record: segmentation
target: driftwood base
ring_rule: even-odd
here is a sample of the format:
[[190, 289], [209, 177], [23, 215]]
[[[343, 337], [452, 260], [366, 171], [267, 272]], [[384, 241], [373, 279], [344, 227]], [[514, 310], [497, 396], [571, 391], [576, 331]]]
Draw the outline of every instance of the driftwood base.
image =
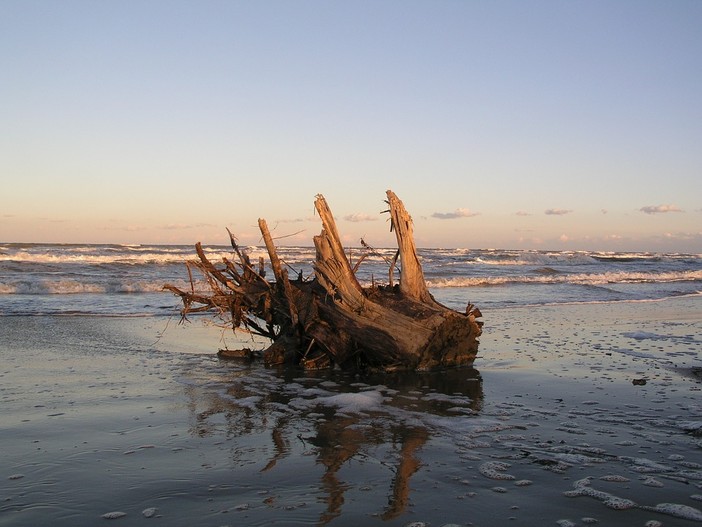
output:
[[[359, 284], [341, 243], [331, 211], [320, 194], [314, 203], [323, 225], [321, 233], [314, 237], [316, 252], [314, 280], [305, 281], [301, 277], [291, 281], [279, 258], [265, 221], [260, 218], [259, 225], [269, 256], [275, 280], [266, 281], [264, 261], [260, 260], [256, 269], [230, 233], [230, 237], [237, 263], [225, 258], [219, 266], [207, 259], [199, 243], [195, 246], [199, 260], [188, 263], [202, 272], [209, 285], [210, 294], [197, 293], [193, 285], [187, 292], [168, 284], [164, 287], [178, 295], [183, 301], [182, 317], [192, 312], [211, 310], [227, 320], [232, 326], [269, 338], [272, 342], [262, 355], [268, 365], [295, 364], [311, 369], [335, 367], [389, 371], [402, 370], [425, 370], [470, 365], [476, 357], [482, 325], [479, 310], [470, 304], [463, 313], [452, 310], [437, 302], [428, 290], [414, 243], [412, 221], [403, 204], [392, 191], [387, 191], [392, 230], [396, 233], [398, 252], [389, 270], [387, 286], [363, 287]], [[393, 273], [397, 261], [400, 267], [399, 283], [394, 284]]]

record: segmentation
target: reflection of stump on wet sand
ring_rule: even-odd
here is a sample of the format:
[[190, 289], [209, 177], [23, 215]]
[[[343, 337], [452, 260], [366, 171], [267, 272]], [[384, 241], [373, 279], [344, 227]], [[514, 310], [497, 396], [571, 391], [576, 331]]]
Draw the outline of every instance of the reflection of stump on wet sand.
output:
[[388, 508], [381, 517], [384, 521], [397, 517], [405, 511], [409, 503], [410, 495], [410, 479], [420, 467], [422, 462], [414, 455], [429, 439], [429, 434], [426, 428], [418, 427], [413, 428], [408, 428], [403, 431], [402, 444], [400, 454], [400, 462], [397, 467]]
[[[199, 260], [188, 264], [203, 272], [210, 289], [209, 293], [196, 292], [194, 285], [187, 292], [168, 284], [164, 287], [181, 297], [184, 305], [183, 316], [193, 312], [212, 310], [225, 318], [231, 325], [271, 339], [272, 343], [263, 355], [268, 364], [299, 364], [312, 370], [337, 365], [343, 368], [387, 371], [416, 369], [421, 370], [468, 365], [475, 360], [482, 323], [476, 320], [482, 314], [470, 304], [463, 313], [452, 310], [437, 302], [428, 291], [414, 243], [412, 221], [403, 204], [391, 190], [387, 194], [392, 229], [396, 234], [398, 250], [390, 265], [387, 284], [361, 287], [354, 273], [365, 256], [353, 268], [345, 253], [332, 213], [323, 197], [318, 195], [315, 204], [323, 225], [321, 233], [314, 237], [316, 252], [314, 280], [304, 280], [301, 275], [292, 281], [278, 255], [265, 220], [258, 221], [269, 256], [275, 280], [266, 282], [263, 258], [255, 268], [247, 255], [230, 235], [237, 262], [225, 258], [219, 266], [209, 261], [198, 242], [196, 249]], [[399, 284], [394, 284], [394, 272], [399, 260]]]
[[[284, 377], [249, 375], [249, 368], [233, 368], [224, 394], [207, 384], [187, 386], [186, 392], [194, 423], [191, 433], [203, 436], [221, 435], [235, 440], [230, 443], [231, 459], [247, 464], [253, 461], [261, 464], [260, 473], [281, 472], [269, 475], [268, 481], [280, 482], [272, 486], [263, 503], [273, 507], [285, 507], [280, 503], [289, 493], [290, 463], [279, 463], [290, 456], [297, 460], [291, 465], [299, 472], [300, 484], [308, 487], [322, 507], [317, 525], [326, 525], [364, 499], [355, 495], [358, 490], [373, 490], [374, 495], [387, 497], [374, 515], [386, 521], [408, 512], [414, 492], [422, 488], [423, 483], [414, 480], [423, 466], [432, 464], [432, 458], [424, 459], [422, 451], [431, 440], [435, 430], [432, 426], [423, 424], [425, 415], [430, 423], [443, 416], [455, 417], [459, 411], [467, 415], [481, 411], [484, 395], [480, 373], [471, 367], [431, 372], [404, 372], [363, 375], [368, 384], [359, 392], [347, 384], [356, 380], [358, 376], [334, 372], [307, 372], [304, 377], [309, 382], [302, 382], [297, 371], [283, 370]], [[363, 394], [373, 392], [373, 387], [385, 392], [380, 405], [355, 412], [352, 405], [345, 408], [329, 403], [329, 398], [344, 394]], [[307, 468], [301, 460], [309, 466], [321, 467], [323, 472]], [[324, 384], [329, 381], [337, 387], [331, 390]], [[240, 444], [251, 445], [256, 454], [249, 448], [239, 448]], [[264, 430], [269, 431], [268, 440], [262, 439]]]

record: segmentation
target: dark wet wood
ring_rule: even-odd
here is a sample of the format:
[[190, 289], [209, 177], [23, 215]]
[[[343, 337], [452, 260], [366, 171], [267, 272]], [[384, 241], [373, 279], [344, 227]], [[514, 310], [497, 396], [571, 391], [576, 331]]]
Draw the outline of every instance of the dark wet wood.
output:
[[[437, 302], [428, 290], [414, 240], [412, 220], [399, 199], [391, 190], [387, 195], [392, 230], [396, 233], [398, 250], [388, 275], [390, 282], [387, 286], [362, 287], [353, 268], [342, 245], [333, 215], [323, 195], [316, 196], [315, 206], [322, 223], [322, 230], [314, 239], [316, 251], [314, 280], [305, 281], [300, 277], [292, 281], [280, 260], [265, 220], [259, 219], [259, 225], [270, 260], [275, 281], [265, 281], [263, 263], [255, 271], [230, 232], [232, 246], [238, 258], [237, 264], [225, 258], [221, 267], [208, 260], [200, 244], [195, 244], [198, 260], [188, 264], [202, 272], [211, 291], [208, 295], [196, 291], [191, 281], [191, 291], [184, 291], [171, 285], [164, 286], [182, 298], [183, 316], [196, 311], [211, 310], [229, 321], [234, 329], [239, 328], [271, 339], [272, 345], [262, 353], [268, 364], [298, 364], [313, 369], [336, 365], [345, 368], [391, 371], [411, 369], [422, 370], [469, 365], [475, 360], [482, 323], [476, 320], [482, 315], [472, 304], [462, 313], [450, 309]], [[398, 258], [400, 263], [399, 286], [393, 286], [393, 269]]]

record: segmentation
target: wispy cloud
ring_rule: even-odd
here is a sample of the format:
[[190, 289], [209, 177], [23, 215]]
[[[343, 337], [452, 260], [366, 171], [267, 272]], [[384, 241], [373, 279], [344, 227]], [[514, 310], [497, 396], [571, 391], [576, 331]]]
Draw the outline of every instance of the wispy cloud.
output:
[[200, 223], [198, 224], [170, 224], [162, 225], [160, 228], [164, 230], [184, 230], [196, 228], [210, 227], [214, 227], [214, 225], [205, 223]]
[[531, 216], [532, 214], [525, 211], [520, 210], [515, 213], [516, 216]]
[[[128, 225], [118, 225], [112, 224], [110, 225], [104, 225], [96, 226], [97, 229], [104, 231], [117, 231], [136, 232], [140, 232], [148, 230], [146, 226], [132, 224]], [[116, 220], [110, 220], [111, 222], [116, 223]]]
[[566, 209], [555, 208], [551, 208], [544, 211], [544, 214], [549, 215], [565, 215], [573, 212], [572, 210]]
[[444, 213], [440, 212], [436, 212], [432, 214], [432, 218], [443, 219], [454, 219], [468, 217], [473, 217], [479, 215], [480, 213], [471, 211], [465, 208], [460, 208], [452, 212]]
[[279, 223], [297, 223], [310, 222], [314, 222], [318, 221], [318, 218], [311, 217], [307, 217], [305, 218], [281, 219], [276, 220], [276, 224]]
[[668, 204], [662, 204], [664, 205], [649, 206], [645, 206], [638, 210], [647, 214], [653, 214], [673, 212], [683, 212], [681, 209], [674, 205]]
[[695, 233], [691, 232], [680, 232], [674, 233], [668, 232], [663, 235], [665, 239], [676, 240], [695, 240], [702, 239], [702, 232]]
[[343, 217], [344, 220], [352, 222], [360, 222], [373, 221], [377, 221], [378, 217], [362, 213], [353, 213]]

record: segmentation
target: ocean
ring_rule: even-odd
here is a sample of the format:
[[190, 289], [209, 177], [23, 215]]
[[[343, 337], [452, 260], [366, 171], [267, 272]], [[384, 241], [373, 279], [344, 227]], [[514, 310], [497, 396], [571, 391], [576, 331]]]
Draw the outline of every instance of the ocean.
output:
[[[437, 300], [452, 308], [463, 310], [468, 302], [475, 304], [484, 312], [507, 307], [572, 303], [632, 302], [656, 301], [671, 297], [702, 294], [702, 255], [675, 253], [508, 250], [444, 249], [420, 249], [419, 253], [428, 285]], [[180, 308], [179, 299], [162, 289], [165, 283], [188, 288], [188, 274], [184, 262], [195, 257], [194, 247], [187, 245], [125, 245], [0, 243], [0, 316], [37, 315], [170, 316]], [[389, 264], [396, 249], [374, 249], [362, 262], [357, 275], [362, 284], [387, 283]], [[288, 268], [291, 276], [311, 277], [315, 249], [310, 247], [278, 247], [279, 255]], [[213, 262], [220, 261], [222, 256], [231, 256], [231, 248], [224, 246], [207, 246], [205, 252]], [[265, 248], [253, 246], [245, 249], [254, 262], [262, 255], [267, 259]], [[348, 253], [353, 264], [367, 251], [353, 247]]]

